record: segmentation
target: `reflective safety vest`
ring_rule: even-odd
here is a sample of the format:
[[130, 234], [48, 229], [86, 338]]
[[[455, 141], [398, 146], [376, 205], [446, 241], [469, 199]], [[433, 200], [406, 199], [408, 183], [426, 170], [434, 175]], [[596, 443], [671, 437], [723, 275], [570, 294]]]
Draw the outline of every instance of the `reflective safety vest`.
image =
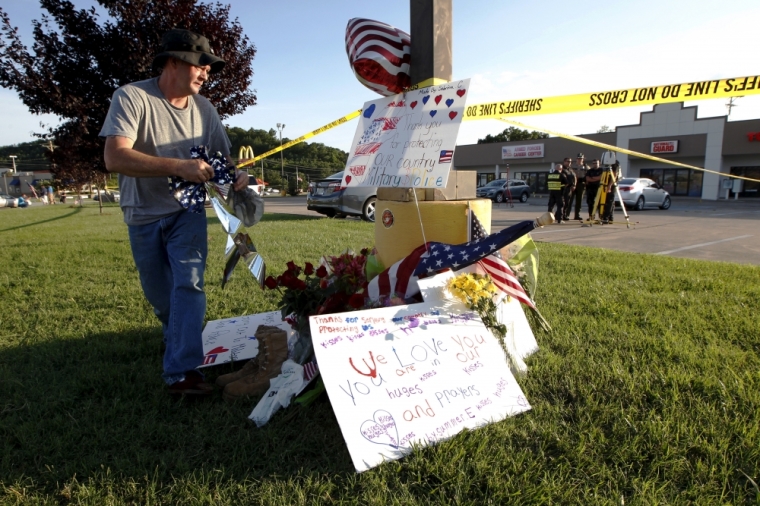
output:
[[549, 173], [547, 177], [547, 186], [549, 191], [557, 191], [562, 190], [562, 187], [560, 179], [561, 175], [560, 173], [555, 171], [556, 172]]

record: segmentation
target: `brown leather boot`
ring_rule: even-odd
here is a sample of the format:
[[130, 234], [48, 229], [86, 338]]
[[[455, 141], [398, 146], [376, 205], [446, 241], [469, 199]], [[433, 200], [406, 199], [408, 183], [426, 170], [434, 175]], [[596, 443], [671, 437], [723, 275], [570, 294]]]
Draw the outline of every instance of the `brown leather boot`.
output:
[[246, 376], [225, 386], [223, 393], [223, 398], [228, 401], [233, 401], [245, 396], [261, 396], [270, 388], [270, 380], [278, 376], [281, 372], [282, 363], [288, 358], [287, 334], [284, 330], [278, 329], [278, 332], [273, 332], [262, 335], [259, 352], [259, 369], [255, 375]]
[[[259, 357], [261, 356], [262, 350], [260, 346], [258, 355], [246, 363], [243, 368], [237, 371], [219, 376], [216, 380], [216, 384], [221, 387], [223, 387], [246, 376], [255, 375], [259, 369]], [[267, 335], [273, 332], [283, 332], [280, 328], [275, 326], [261, 325], [257, 328], [255, 336], [261, 346], [261, 341], [264, 335]]]

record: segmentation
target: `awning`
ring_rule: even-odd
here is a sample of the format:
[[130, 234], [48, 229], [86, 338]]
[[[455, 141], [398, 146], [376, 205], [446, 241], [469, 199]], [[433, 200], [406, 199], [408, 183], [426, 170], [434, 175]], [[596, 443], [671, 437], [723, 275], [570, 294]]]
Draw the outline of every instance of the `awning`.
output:
[[20, 186], [20, 182], [19, 178], [13, 178], [9, 184], [12, 186]]
[[35, 186], [41, 181], [43, 180], [37, 179], [33, 179], [33, 180], [30, 184], [33, 186]]

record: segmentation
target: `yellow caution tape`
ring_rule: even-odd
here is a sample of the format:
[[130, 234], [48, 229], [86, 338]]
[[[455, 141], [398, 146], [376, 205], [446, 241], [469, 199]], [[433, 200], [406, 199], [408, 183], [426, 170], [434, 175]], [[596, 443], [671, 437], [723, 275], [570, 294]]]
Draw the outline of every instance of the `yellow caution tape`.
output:
[[648, 87], [621, 89], [611, 91], [495, 102], [471, 105], [466, 107], [463, 120], [498, 119], [505, 117], [574, 112], [633, 106], [742, 96], [760, 93], [760, 75]]
[[298, 138], [288, 142], [276, 148], [237, 165], [237, 168], [242, 168], [253, 164], [257, 161], [279, 152], [292, 146], [322, 133], [335, 127], [343, 124], [357, 117], [361, 114], [362, 110], [359, 109], [313, 131]]
[[721, 176], [755, 182], [760, 182], [760, 180], [714, 171], [700, 167], [686, 164], [630, 150], [617, 146], [599, 142], [568, 134], [557, 132], [540, 127], [533, 127], [510, 119], [500, 118], [501, 121], [514, 125], [527, 130], [536, 130], [581, 143], [603, 148], [608, 150], [622, 153], [663, 163], [685, 168], [716, 174]]

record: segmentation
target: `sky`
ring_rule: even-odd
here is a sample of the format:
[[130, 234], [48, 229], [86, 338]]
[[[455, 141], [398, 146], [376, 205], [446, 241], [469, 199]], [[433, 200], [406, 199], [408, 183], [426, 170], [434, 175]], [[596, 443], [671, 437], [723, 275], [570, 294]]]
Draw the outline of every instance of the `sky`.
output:
[[[453, 0], [453, 80], [472, 78], [468, 104], [540, 97], [746, 76], [760, 73], [757, 57], [756, 26], [760, 16], [760, 4], [751, 0], [704, 1], [639, 0], [635, 2], [548, 1], [538, 2]], [[409, 32], [409, 0], [358, 1], [352, 0], [295, 1], [230, 0], [232, 18], [238, 18], [247, 36], [257, 49], [252, 86], [258, 96], [258, 104], [223, 122], [231, 126], [269, 130], [284, 122], [283, 138], [293, 139], [346, 115], [380, 96], [361, 85], [352, 73], [345, 50], [345, 27], [354, 16], [377, 20]], [[514, 118], [528, 125], [576, 135], [597, 132], [602, 125], [613, 127], [638, 123], [640, 112], [652, 110], [650, 106]], [[31, 115], [13, 91], [0, 88], [0, 146], [32, 141], [32, 132], [41, 132], [40, 123], [56, 125], [57, 117]], [[42, 18], [38, 0], [3, 0], [1, 5], [29, 48], [32, 44], [32, 20]], [[499, 133], [509, 125], [493, 120], [463, 122], [457, 144], [473, 144], [485, 135]], [[349, 151], [357, 122], [353, 121], [308, 140]], [[728, 120], [760, 118], [760, 95], [738, 98]], [[685, 103], [698, 106], [698, 117], [725, 116], [727, 98]], [[72, 0], [77, 7], [86, 8], [96, 3], [92, 0]]]

